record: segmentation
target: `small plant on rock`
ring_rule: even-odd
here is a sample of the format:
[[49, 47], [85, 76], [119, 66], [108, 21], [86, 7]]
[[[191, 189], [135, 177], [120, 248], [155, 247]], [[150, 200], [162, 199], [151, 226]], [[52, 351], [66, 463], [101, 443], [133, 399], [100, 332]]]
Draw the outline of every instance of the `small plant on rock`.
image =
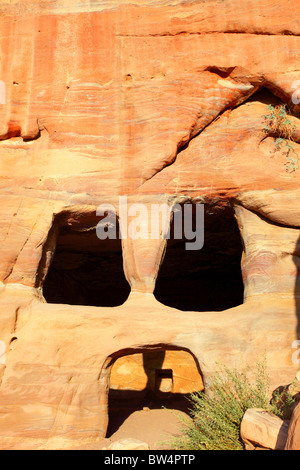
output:
[[275, 136], [275, 147], [274, 151], [283, 150], [285, 149], [285, 153], [287, 161], [286, 164], [286, 172], [294, 172], [298, 167], [298, 162], [299, 158], [294, 148], [293, 142], [293, 135], [296, 128], [292, 123], [287, 112], [287, 105], [276, 105], [278, 106], [267, 105], [268, 114], [264, 115], [265, 127], [264, 131]]

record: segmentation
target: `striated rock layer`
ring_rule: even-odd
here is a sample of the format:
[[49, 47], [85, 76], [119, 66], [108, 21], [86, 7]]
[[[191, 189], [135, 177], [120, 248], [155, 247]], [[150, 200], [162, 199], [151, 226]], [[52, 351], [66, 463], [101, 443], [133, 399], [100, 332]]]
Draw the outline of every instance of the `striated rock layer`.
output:
[[[299, 1], [276, 3], [266, 0], [263, 5], [258, 0], [192, 1], [117, 1], [25, 0], [0, 3], [0, 199], [1, 203], [0, 244], [0, 432], [2, 449], [76, 447], [80, 443], [95, 442], [106, 434], [108, 422], [108, 391], [113, 363], [122, 357], [150, 352], [182, 351], [191, 357], [206, 388], [218, 362], [239, 366], [266, 356], [273, 388], [291, 383], [299, 367], [299, 304], [300, 170], [297, 166], [300, 149]], [[163, 239], [163, 226], [155, 240], [150, 238], [152, 204], [205, 204], [204, 250], [187, 259], [174, 240]], [[139, 223], [145, 237], [100, 241], [96, 227], [110, 204], [111, 219], [103, 221], [117, 230], [135, 218], [130, 205], [143, 203]], [[267, 129], [268, 105], [288, 105], [290, 136], [278, 145], [280, 134]]]

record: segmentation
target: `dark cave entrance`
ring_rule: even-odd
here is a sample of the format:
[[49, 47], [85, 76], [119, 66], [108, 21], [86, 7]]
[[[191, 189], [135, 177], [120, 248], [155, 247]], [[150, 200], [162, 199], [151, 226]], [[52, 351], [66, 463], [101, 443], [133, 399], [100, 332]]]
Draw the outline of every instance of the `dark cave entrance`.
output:
[[124, 275], [121, 241], [118, 235], [118, 226], [116, 239], [109, 239], [101, 240], [97, 237], [96, 225], [99, 220], [94, 214], [74, 224], [60, 226], [57, 232], [54, 255], [43, 285], [43, 293], [45, 300], [49, 303], [54, 303], [103, 307], [112, 307], [122, 305], [128, 297], [130, 292], [130, 287]]
[[178, 240], [172, 237], [173, 230], [171, 227], [171, 236], [168, 242], [165, 256], [158, 276], [154, 293], [157, 300], [168, 306], [185, 311], [222, 311], [239, 305], [243, 303], [244, 288], [241, 270], [241, 259], [243, 251], [243, 246], [239, 230], [232, 207], [212, 209], [205, 205], [204, 218], [204, 245], [201, 250], [188, 251], [184, 248], [186, 240]]

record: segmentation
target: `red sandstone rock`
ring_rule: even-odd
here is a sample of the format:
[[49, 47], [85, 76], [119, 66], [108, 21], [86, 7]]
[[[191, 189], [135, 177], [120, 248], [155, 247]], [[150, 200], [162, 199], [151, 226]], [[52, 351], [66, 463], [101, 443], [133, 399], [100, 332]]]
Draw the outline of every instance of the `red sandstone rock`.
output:
[[293, 412], [288, 430], [288, 435], [285, 450], [300, 450], [300, 408], [299, 403]]
[[255, 408], [251, 408], [246, 411], [241, 424], [240, 431], [243, 442], [250, 447], [256, 447], [273, 450], [284, 450], [286, 443], [289, 423], [270, 413], [263, 409]]
[[[206, 381], [220, 359], [229, 365], [245, 356], [251, 362], [266, 351], [274, 388], [293, 379], [298, 366], [292, 362], [292, 342], [297, 340], [299, 283], [299, 171], [286, 172], [286, 149], [273, 150], [276, 136], [266, 133], [264, 118], [268, 104], [287, 103], [293, 110], [293, 149], [300, 156], [299, 104], [291, 102], [296, 90], [293, 85], [299, 78], [299, 2], [295, 0], [275, 6], [271, 0], [259, 1], [165, 2], [123, 1], [73, 3], [69, 0], [29, 1], [2, 3], [0, 19], [1, 80], [6, 84], [5, 104], [0, 104], [0, 185], [1, 208], [0, 229], [0, 339], [6, 346], [6, 362], [0, 371], [1, 443], [2, 448], [56, 448], [78, 439], [87, 444], [104, 436], [107, 428], [107, 393], [113, 361], [129, 352], [140, 353], [161, 348], [178, 348], [191, 352]], [[154, 299], [153, 293], [166, 248], [166, 240], [122, 240], [124, 271], [132, 293], [124, 304], [115, 308], [46, 304], [42, 294], [43, 284], [54, 255], [58, 233], [71, 227], [75, 233], [96, 228], [96, 208], [107, 202], [118, 208], [118, 195], [127, 195], [129, 203], [141, 202], [149, 208], [152, 203], [205, 202], [220, 209], [233, 206], [244, 245], [242, 268], [245, 288], [243, 305], [221, 312], [184, 312], [166, 306]]]

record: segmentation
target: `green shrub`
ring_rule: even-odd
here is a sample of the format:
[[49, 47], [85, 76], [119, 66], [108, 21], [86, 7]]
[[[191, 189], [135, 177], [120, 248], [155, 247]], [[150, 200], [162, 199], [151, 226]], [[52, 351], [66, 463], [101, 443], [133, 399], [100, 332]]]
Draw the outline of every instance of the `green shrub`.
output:
[[299, 158], [294, 148], [293, 141], [293, 135], [296, 128], [291, 121], [288, 114], [286, 105], [276, 105], [278, 106], [267, 105], [268, 114], [264, 115], [265, 127], [264, 129], [266, 133], [273, 135], [276, 137], [274, 145], [274, 150], [275, 152], [279, 150], [283, 151], [285, 149], [284, 153], [286, 157], [286, 171], [293, 172], [298, 168], [298, 162]]
[[[235, 369], [231, 370], [225, 367], [211, 379], [210, 393], [197, 392], [190, 395], [191, 408], [190, 412], [192, 419], [184, 422], [182, 437], [175, 438], [170, 445], [176, 450], [243, 450], [243, 444], [240, 438], [240, 427], [243, 416], [247, 409], [255, 407], [265, 409], [282, 418], [285, 413], [286, 406], [290, 406], [292, 399], [287, 400], [286, 392], [278, 392], [274, 400], [270, 400], [269, 379], [266, 372], [265, 361], [257, 364], [254, 374], [249, 367], [242, 371]], [[285, 399], [281, 399], [283, 393]]]

